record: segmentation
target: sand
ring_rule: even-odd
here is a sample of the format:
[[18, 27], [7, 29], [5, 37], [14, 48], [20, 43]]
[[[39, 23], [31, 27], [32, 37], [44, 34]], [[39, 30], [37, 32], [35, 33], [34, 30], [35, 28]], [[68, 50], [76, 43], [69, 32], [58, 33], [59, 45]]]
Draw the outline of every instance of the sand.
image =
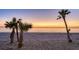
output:
[[78, 50], [79, 48], [79, 40], [76, 41], [76, 40], [71, 43], [69, 43], [65, 40], [61, 41], [63, 40], [56, 40], [42, 41], [31, 40], [29, 41], [24, 43], [24, 46], [21, 48], [17, 48], [17, 44], [16, 43], [18, 42], [11, 44], [8, 43], [10, 42], [4, 42], [6, 41], [1, 42], [0, 40], [0, 50]]

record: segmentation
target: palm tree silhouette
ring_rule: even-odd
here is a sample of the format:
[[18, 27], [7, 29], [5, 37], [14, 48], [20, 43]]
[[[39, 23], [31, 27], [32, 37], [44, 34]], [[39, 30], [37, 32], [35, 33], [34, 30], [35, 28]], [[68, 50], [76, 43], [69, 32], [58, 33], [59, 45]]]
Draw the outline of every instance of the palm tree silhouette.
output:
[[14, 36], [16, 27], [16, 18], [15, 17], [11, 20], [13, 21], [7, 22], [5, 23], [5, 27], [8, 28], [12, 29], [12, 31], [10, 35], [10, 40], [11, 38], [10, 43], [12, 44], [14, 40]]
[[23, 45], [23, 31], [28, 31], [29, 28], [32, 28], [32, 25], [30, 24], [22, 23], [22, 20], [21, 22], [22, 19], [19, 19], [18, 23], [19, 23], [20, 35], [19, 43], [18, 44], [18, 48], [21, 48]]
[[[17, 39], [18, 43], [18, 48], [21, 48], [23, 45], [23, 31], [28, 31], [29, 28], [32, 28], [32, 25], [31, 24], [23, 23], [20, 21], [23, 19], [19, 19], [18, 22], [14, 16], [12, 20], [13, 21], [7, 22], [6, 20], [5, 27], [8, 28], [12, 29], [12, 31], [10, 35], [10, 39], [12, 39], [10, 41], [11, 45], [14, 41], [14, 37], [15, 31], [16, 30]], [[20, 29], [20, 38], [18, 32]]]
[[68, 41], [69, 42], [71, 43], [72, 41], [70, 37], [70, 32], [69, 34], [70, 29], [68, 29], [68, 26], [66, 20], [66, 15], [67, 15], [71, 12], [69, 10], [65, 10], [63, 9], [57, 13], [59, 13], [58, 19], [57, 17], [57, 20], [63, 18], [65, 25], [67, 33]]

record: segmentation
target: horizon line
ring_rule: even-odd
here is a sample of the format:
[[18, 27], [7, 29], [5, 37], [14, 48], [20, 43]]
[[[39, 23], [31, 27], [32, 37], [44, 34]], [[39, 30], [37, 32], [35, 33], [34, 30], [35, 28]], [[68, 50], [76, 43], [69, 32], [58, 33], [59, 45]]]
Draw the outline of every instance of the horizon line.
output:
[[[36, 27], [31, 27], [34, 28], [66, 28], [64, 27], [49, 27], [47, 26], [48, 27], [44, 26], [46, 27], [42, 26], [38, 27], [40, 26]], [[70, 28], [79, 28], [78, 26], [73, 26], [75, 27], [67, 27]], [[0, 26], [0, 28], [5, 28], [5, 26]]]

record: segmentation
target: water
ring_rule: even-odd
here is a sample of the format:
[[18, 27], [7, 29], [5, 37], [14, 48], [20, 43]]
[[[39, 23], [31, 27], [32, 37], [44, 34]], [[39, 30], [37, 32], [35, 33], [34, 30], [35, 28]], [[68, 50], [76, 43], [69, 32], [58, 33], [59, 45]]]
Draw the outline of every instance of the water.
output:
[[[32, 39], [32, 40], [48, 40], [49, 39], [49, 40], [55, 39], [55, 40], [63, 40], [63, 39], [66, 39], [68, 37], [66, 36], [66, 29], [65, 28], [33, 28], [28, 30], [28, 32], [24, 33], [24, 40], [29, 40], [29, 39]], [[11, 29], [2, 28], [2, 29], [0, 28], [0, 42], [2, 40], [2, 41], [9, 41], [10, 39], [9, 37], [10, 37], [10, 32], [11, 32]], [[79, 39], [79, 34], [76, 34], [79, 33], [79, 28], [71, 28], [71, 30], [70, 33], [73, 33], [73, 34], [71, 34], [72, 39]], [[16, 37], [15, 37], [15, 40], [16, 40]], [[74, 34], [74, 33], [76, 33]], [[15, 35], [15, 36], [17, 36]]]
[[[66, 33], [66, 29], [64, 28], [33, 28], [28, 31], [30, 32], [47, 32], [60, 33]], [[69, 28], [71, 29], [70, 32], [73, 33], [79, 33], [79, 28]]]
[[[66, 29], [64, 28], [32, 28], [27, 31], [29, 32], [46, 32], [59, 33], [66, 33]], [[79, 28], [69, 28], [72, 30], [69, 32], [74, 33], [79, 33]], [[0, 27], [0, 32], [11, 32], [11, 29], [1, 28]]]
[[[24, 33], [23, 37], [24, 35], [24, 41], [33, 40], [67, 40], [67, 36], [66, 33], [52, 33], [40, 32], [41, 33], [37, 32], [39, 33], [35, 32], [28, 32]], [[0, 32], [0, 41], [10, 41], [9, 35], [10, 37], [10, 32], [4, 32], [6, 33]], [[70, 35], [73, 40], [79, 40], [79, 33], [71, 33]], [[15, 42], [17, 40], [15, 35]]]
[[0, 41], [8, 41], [10, 36], [10, 33], [0, 32]]

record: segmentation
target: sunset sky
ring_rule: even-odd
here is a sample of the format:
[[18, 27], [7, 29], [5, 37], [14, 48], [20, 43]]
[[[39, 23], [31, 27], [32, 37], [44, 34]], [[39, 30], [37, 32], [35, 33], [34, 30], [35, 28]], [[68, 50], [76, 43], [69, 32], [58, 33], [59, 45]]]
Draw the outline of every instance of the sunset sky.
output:
[[[56, 20], [56, 19], [58, 15], [58, 11], [61, 9], [0, 9], [0, 26], [4, 26], [5, 21], [9, 21], [12, 20], [13, 17], [16, 17], [18, 21], [19, 17], [20, 18], [24, 21], [23, 22], [27, 23], [31, 23], [33, 26], [34, 27], [64, 27], [64, 24], [62, 19]], [[70, 9], [71, 13], [66, 17], [67, 22], [69, 27], [74, 27], [79, 28], [79, 10], [77, 9]]]

